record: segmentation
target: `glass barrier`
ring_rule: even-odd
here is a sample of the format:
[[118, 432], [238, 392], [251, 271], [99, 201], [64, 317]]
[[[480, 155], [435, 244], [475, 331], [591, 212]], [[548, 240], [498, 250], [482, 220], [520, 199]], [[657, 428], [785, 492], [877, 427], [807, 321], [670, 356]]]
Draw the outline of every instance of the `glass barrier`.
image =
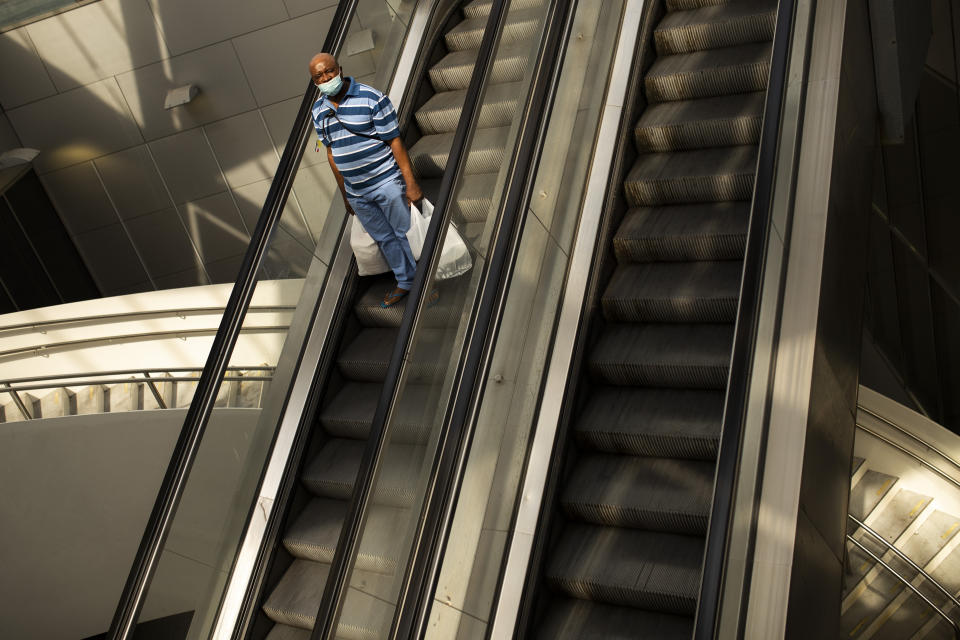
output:
[[[210, 419], [138, 621], [143, 622], [189, 611], [192, 617], [187, 638], [206, 638], [210, 634], [244, 530], [299, 361], [299, 357], [317, 301], [327, 286], [325, 280], [347, 216], [324, 152], [311, 128], [286, 204], [257, 277], [255, 296], [263, 302], [280, 283], [289, 297], [292, 286], [299, 301], [285, 331], [261, 331], [257, 347], [271, 354], [277, 365], [264, 389], [258, 417], [240, 424], [217, 419], [217, 408]], [[387, 92], [416, 1], [360, 0], [350, 23], [346, 47], [349, 53], [338, 57], [345, 74]], [[231, 355], [230, 366], [249, 360], [240, 341]], [[256, 334], [257, 327], [247, 326], [254, 319], [248, 314], [242, 330]]]
[[500, 327], [458, 499], [430, 615], [428, 638], [483, 638], [494, 602], [499, 572], [522, 477], [528, 442], [531, 436], [555, 323], [597, 133], [614, 50], [618, 39], [624, 5], [623, 0], [600, 3], [579, 2], [568, 44], [556, 97], [549, 116], [547, 133]]
[[520, 125], [516, 114], [528, 98], [534, 62], [542, 41], [548, 2], [516, 2], [509, 5], [504, 29], [495, 46], [491, 76], [482, 92], [478, 121], [467, 140], [465, 169], [450, 192], [451, 224], [441, 231], [437, 246], [443, 247], [438, 264], [427, 280], [424, 301], [417, 318], [386, 429], [386, 438], [372, 490], [372, 502], [360, 534], [357, 556], [348, 574], [348, 586], [338, 618], [338, 637], [386, 637], [393, 620], [425, 495], [455, 389], [454, 384], [486, 274], [489, 251], [498, 226], [498, 215]]

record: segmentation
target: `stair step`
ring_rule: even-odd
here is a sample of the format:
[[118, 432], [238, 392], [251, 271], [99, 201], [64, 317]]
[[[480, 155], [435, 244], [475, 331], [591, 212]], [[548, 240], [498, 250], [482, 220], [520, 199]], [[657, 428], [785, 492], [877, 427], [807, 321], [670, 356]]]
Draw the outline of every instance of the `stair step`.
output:
[[[506, 143], [509, 135], [510, 127], [497, 127], [476, 130], [470, 145], [465, 170], [467, 174], [497, 173], [503, 161]], [[442, 177], [447, 164], [455, 133], [424, 135], [414, 144], [409, 153], [416, 174], [425, 178], [438, 178]]]
[[590, 372], [608, 384], [621, 385], [638, 385], [665, 388], [686, 388], [719, 389], [725, 388], [733, 336], [733, 326], [726, 324], [653, 324], [649, 325], [611, 325], [605, 328], [598, 342], [589, 355]]
[[310, 640], [311, 634], [310, 630], [293, 627], [279, 623], [275, 623], [273, 627], [266, 636], [265, 640]]
[[[500, 44], [509, 44], [521, 42], [526, 42], [528, 47], [530, 42], [535, 38], [543, 17], [543, 12], [540, 8], [534, 7], [518, 10], [511, 7], [500, 37]], [[487, 16], [479, 16], [475, 18], [468, 18], [459, 23], [444, 36], [447, 47], [452, 51], [473, 50], [478, 50], [487, 24]]]
[[[357, 440], [366, 440], [369, 434], [377, 404], [381, 395], [382, 385], [377, 383], [346, 382], [319, 414], [319, 420], [325, 431], [331, 436]], [[423, 444], [427, 441], [429, 430], [420, 416], [427, 404], [432, 387], [423, 385], [407, 384], [391, 420], [391, 441], [406, 444]]]
[[702, 150], [667, 153], [653, 153], [640, 155], [628, 175], [624, 185], [628, 200], [633, 207], [695, 203], [751, 200], [755, 173], [757, 150], [755, 146], [747, 145]]
[[733, 202], [632, 209], [628, 211], [616, 232], [613, 241], [615, 255], [620, 263], [632, 262], [739, 259], [743, 257], [749, 220], [750, 202]]
[[[381, 304], [386, 295], [396, 287], [396, 282], [392, 273], [361, 279], [361, 287], [367, 286], [354, 302], [354, 312], [361, 325], [368, 328], [399, 328], [405, 310], [410, 300], [409, 296], [402, 299], [397, 303], [386, 309], [382, 308]], [[420, 327], [442, 328], [450, 325], [452, 312], [459, 313], [460, 309], [455, 303], [459, 298], [457, 289], [452, 283], [444, 281], [438, 283], [436, 288], [440, 297], [433, 305], [424, 310], [420, 322]]]
[[772, 40], [774, 32], [776, 13], [776, 0], [743, 0], [723, 6], [707, 6], [668, 13], [662, 20], [654, 32], [655, 45], [659, 55], [667, 55], [735, 46]]
[[758, 144], [765, 99], [765, 92], [755, 92], [734, 95], [651, 104], [644, 112], [633, 131], [637, 148], [640, 152], [662, 152], [725, 146]]
[[705, 461], [650, 458], [593, 453], [579, 457], [563, 491], [561, 503], [566, 512], [573, 518], [600, 525], [698, 535], [705, 535], [713, 493], [714, 463]]
[[[397, 328], [363, 328], [337, 357], [338, 368], [347, 380], [362, 382], [383, 382], [397, 337]], [[441, 342], [447, 335], [443, 332], [425, 328], [419, 332], [419, 339], [413, 357], [406, 363], [408, 380], [414, 382], [423, 382], [433, 379], [438, 373], [438, 366], [440, 354], [445, 352]]]
[[[463, 8], [464, 16], [469, 19], [488, 16], [494, 0], [473, 0]], [[513, 0], [510, 4], [510, 9], [515, 10], [532, 8], [533, 7], [541, 7], [543, 4], [543, 0]]]
[[875, 470], [867, 470], [863, 477], [851, 490], [849, 501], [848, 512], [859, 520], [864, 521], [884, 496], [895, 484], [898, 478]]
[[692, 619], [685, 616], [655, 613], [627, 607], [620, 607], [556, 595], [551, 600], [537, 627], [535, 637], [553, 640], [603, 640], [618, 639], [643, 640], [689, 640], [693, 633]]
[[666, 9], [671, 12], [676, 11], [691, 10], [708, 6], [717, 6], [734, 4], [742, 0], [666, 0]]
[[[344, 500], [350, 500], [366, 443], [361, 441], [334, 438], [329, 440], [308, 464], [301, 478], [304, 485], [316, 496]], [[413, 502], [415, 483], [424, 449], [415, 445], [391, 444], [385, 456], [374, 496], [375, 504], [398, 507], [407, 507]]]
[[577, 439], [582, 445], [598, 451], [636, 455], [712, 460], [716, 457], [721, 429], [724, 401], [724, 393], [716, 391], [637, 389], [621, 387], [598, 386], [593, 389], [585, 406], [573, 425]]
[[[456, 90], [437, 93], [414, 114], [422, 134], [427, 135], [453, 133], [457, 127], [466, 96], [466, 90]], [[519, 82], [490, 85], [485, 92], [477, 124], [477, 128], [489, 128], [505, 126], [510, 124], [516, 112], [522, 87]]]
[[[484, 223], [490, 211], [492, 195], [497, 191], [497, 183], [498, 173], [464, 175], [456, 192], [453, 207], [454, 220], [463, 220], [469, 223]], [[426, 194], [438, 194], [440, 185], [440, 181], [436, 179], [423, 180], [421, 186]]]
[[[467, 89], [475, 67], [477, 50], [467, 50], [450, 52], [429, 70], [429, 75], [432, 86], [436, 92]], [[489, 80], [493, 84], [517, 82], [523, 78], [527, 63], [530, 48], [528, 42], [499, 47]]]
[[736, 315], [742, 268], [741, 261], [706, 262], [695, 262], [628, 263], [617, 267], [602, 297], [602, 306], [605, 318], [612, 322], [734, 322]]
[[612, 604], [627, 605], [655, 612], [693, 615], [698, 595], [703, 547], [703, 541], [700, 537], [582, 524], [573, 524], [565, 528], [547, 566], [547, 582], [572, 597]]
[[645, 77], [645, 87], [648, 101], [652, 103], [680, 100], [686, 100], [741, 93], [765, 91], [770, 67], [770, 43], [760, 43], [660, 57], [654, 63]]

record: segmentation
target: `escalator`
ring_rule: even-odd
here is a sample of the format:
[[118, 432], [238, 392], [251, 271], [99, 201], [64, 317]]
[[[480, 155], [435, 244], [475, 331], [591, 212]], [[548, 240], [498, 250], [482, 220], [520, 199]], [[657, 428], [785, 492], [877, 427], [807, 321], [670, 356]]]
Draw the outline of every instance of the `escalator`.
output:
[[542, 556], [528, 586], [527, 636], [550, 638], [691, 638], [696, 610], [736, 315], [777, 4], [775, 0], [669, 0], [650, 9], [651, 33], [632, 142], [636, 150], [623, 152], [635, 160], [624, 176], [619, 207], [604, 246], [598, 249], [587, 329], [581, 339], [579, 369], [571, 371], [573, 398], [563, 460], [553, 459], [555, 487], [551, 509], [538, 533]]
[[[387, 310], [378, 305], [395, 284], [392, 274], [373, 277], [352, 277], [347, 299], [350, 310], [343, 314], [335, 360], [328, 373], [295, 488], [285, 512], [281, 543], [273, 554], [252, 636], [283, 640], [310, 637], [351, 496], [406, 306], [406, 300]], [[443, 39], [426, 48], [433, 63], [418, 89], [419, 107], [405, 134], [414, 170], [427, 196], [435, 202], [493, 0], [463, 2], [444, 22]], [[501, 38], [503, 47], [494, 67], [467, 162], [463, 185], [453, 205], [454, 215], [461, 220], [468, 244], [482, 228], [500, 167], [525, 67], [527, 47], [511, 47], [511, 43], [521, 42], [540, 26], [538, 17], [527, 10], [542, 3], [528, 0], [514, 3]], [[369, 534], [361, 544], [355, 569], [371, 585], [393, 581], [404, 569], [395, 532], [409, 521], [417, 476], [426, 453], [429, 430], [420, 420], [402, 420], [392, 430], [393, 455], [382, 471], [383, 484], [390, 489], [376, 491], [365, 529]], [[455, 281], [439, 285], [439, 302], [424, 313], [420, 338], [421, 353], [434, 351], [437, 363], [448, 358], [443, 327], [459, 296]], [[397, 414], [417, 415], [416, 408], [425, 405], [440, 367], [421, 360], [411, 374]], [[384, 633], [391, 618], [369, 614], [369, 607], [346, 606], [340, 618], [338, 634], [353, 637], [378, 637]]]

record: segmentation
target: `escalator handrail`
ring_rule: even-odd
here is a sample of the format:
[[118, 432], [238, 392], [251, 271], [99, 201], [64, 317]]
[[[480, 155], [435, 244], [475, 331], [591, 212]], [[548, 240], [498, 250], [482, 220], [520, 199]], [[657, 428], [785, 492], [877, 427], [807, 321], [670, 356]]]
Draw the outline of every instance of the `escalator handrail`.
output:
[[428, 277], [435, 269], [440, 256], [436, 245], [442, 229], [450, 225], [453, 210], [450, 206], [453, 188], [466, 167], [468, 142], [480, 113], [482, 91], [491, 72], [499, 36], [506, 21], [508, 0], [493, 0], [471, 79], [465, 94], [464, 105], [453, 140], [434, 209], [424, 241], [413, 284], [407, 296], [407, 301], [353, 489], [349, 507], [343, 523], [315, 620], [310, 640], [333, 640], [342, 606], [347, 594], [347, 582], [358, 552], [363, 526], [372, 498], [372, 491], [388, 439], [388, 419], [396, 398], [396, 391], [415, 325], [419, 317]]
[[771, 225], [771, 213], [782, 112], [787, 82], [787, 67], [791, 46], [796, 0], [779, 0], [771, 56], [771, 61], [760, 140], [735, 333], [734, 337], [715, 477], [715, 485], [706, 544], [693, 640], [712, 640], [719, 616], [725, 565], [744, 428], [748, 410], [747, 400], [752, 372], [752, 361], [759, 331], [761, 302], [766, 252]]
[[[953, 629], [953, 633], [955, 640], [960, 640], [960, 628], [954, 620], [950, 618], [947, 614], [927, 597], [905, 577], [874, 553], [868, 549], [851, 535], [847, 534], [846, 537], [848, 541], [856, 546], [888, 571], [924, 602], [930, 608], [950, 624]], [[934, 581], [934, 584], [940, 585]]]
[[[272, 182], [228, 302], [173, 452], [107, 635], [110, 640], [127, 640], [132, 636], [145, 599], [201, 443], [205, 428], [214, 406], [222, 377], [227, 367], [256, 287], [257, 275], [266, 255], [271, 237], [277, 227], [294, 180], [311, 127], [311, 111], [320, 91], [311, 80], [305, 93], [292, 129]], [[336, 54], [342, 47], [359, 0], [340, 0], [321, 50]]]
[[468, 332], [468, 346], [456, 373], [456, 395], [448, 408], [439, 441], [444, 445], [436, 454], [426, 501], [422, 508], [413, 547], [414, 552], [409, 560], [390, 638], [394, 640], [425, 637], [429, 621], [429, 615], [456, 506], [456, 497], [466, 469], [469, 449], [488, 377], [501, 320], [518, 254], [537, 175], [537, 169], [547, 133], [550, 112], [559, 86], [564, 58], [579, 0], [553, 0], [545, 13], [543, 36], [519, 126], [503, 200], [497, 212], [497, 233], [478, 305]]

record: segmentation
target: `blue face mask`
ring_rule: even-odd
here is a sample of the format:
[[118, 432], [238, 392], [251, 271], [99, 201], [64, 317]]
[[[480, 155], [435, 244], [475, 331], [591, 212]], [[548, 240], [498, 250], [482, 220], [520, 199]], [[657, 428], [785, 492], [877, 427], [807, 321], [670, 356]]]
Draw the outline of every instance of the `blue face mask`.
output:
[[337, 76], [323, 83], [315, 83], [323, 94], [327, 96], [335, 96], [340, 90], [343, 83], [342, 75], [338, 74]]

